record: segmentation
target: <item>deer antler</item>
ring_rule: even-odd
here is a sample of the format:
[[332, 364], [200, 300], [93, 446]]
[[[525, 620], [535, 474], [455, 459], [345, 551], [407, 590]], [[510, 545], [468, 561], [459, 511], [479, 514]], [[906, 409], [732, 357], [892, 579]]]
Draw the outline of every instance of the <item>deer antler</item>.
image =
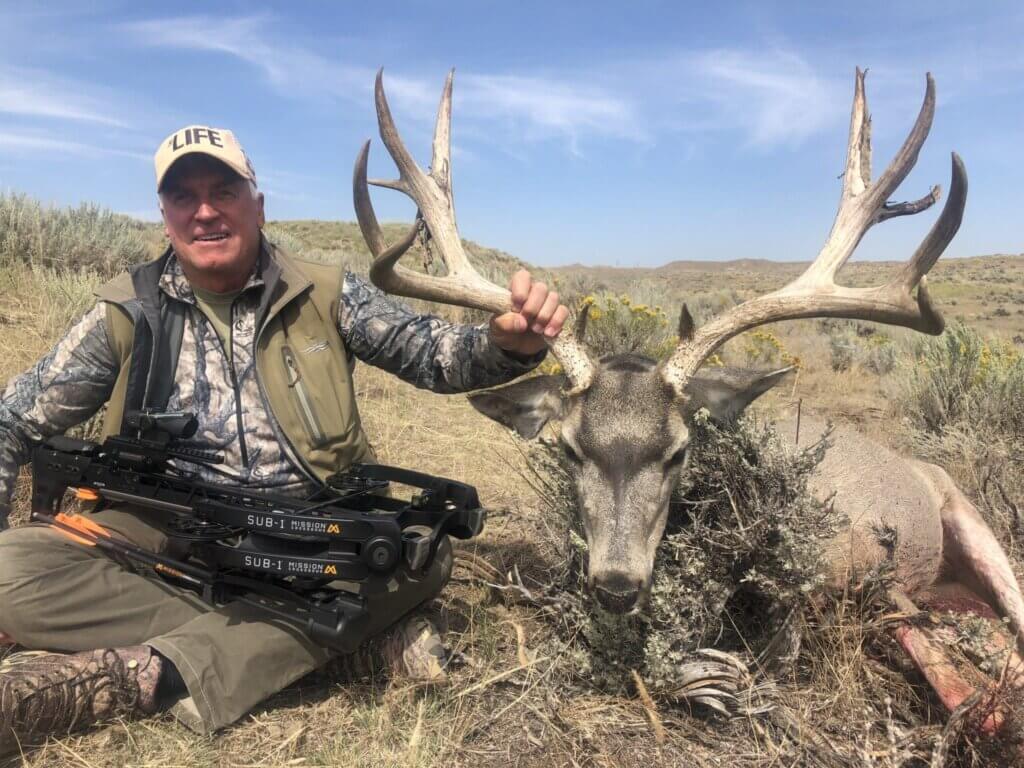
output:
[[[404, 145], [394, 123], [385, 94], [381, 69], [376, 76], [375, 97], [380, 136], [399, 170], [399, 178], [395, 180], [367, 179], [367, 161], [370, 142], [366, 142], [357, 158], [353, 181], [354, 203], [361, 231], [374, 257], [370, 272], [371, 282], [389, 293], [477, 309], [498, 314], [511, 311], [511, 292], [484, 279], [471, 265], [457, 230], [451, 182], [450, 153], [450, 131], [453, 70], [448, 74], [439, 107], [434, 135], [431, 166], [427, 174], [418, 166]], [[390, 247], [386, 245], [370, 199], [368, 184], [397, 190], [409, 196], [419, 206], [416, 221], [403, 239]], [[566, 326], [555, 340], [545, 340], [561, 364], [571, 385], [571, 393], [581, 392], [590, 386], [594, 371], [593, 362], [570, 328]], [[447, 270], [446, 276], [423, 274], [405, 268], [397, 263], [424, 228], [429, 242], [436, 247]]]
[[[890, 282], [877, 287], [853, 288], [837, 285], [834, 279], [871, 226], [896, 216], [915, 214], [930, 207], [940, 198], [939, 186], [918, 201], [891, 204], [887, 201], [912, 169], [930, 129], [935, 107], [934, 81], [928, 73], [925, 98], [913, 128], [891, 164], [875, 182], [871, 181], [870, 117], [868, 113], [864, 87], [865, 73], [857, 69], [847, 160], [839, 208], [831, 232], [814, 262], [797, 279], [775, 292], [753, 298], [709, 322], [688, 337], [683, 333], [676, 349], [662, 369], [663, 377], [681, 399], [688, 381], [710, 355], [728, 339], [748, 329], [779, 320], [825, 316], [868, 320], [901, 326], [936, 335], [943, 331], [944, 321], [931, 302], [925, 277], [960, 227], [967, 191], [966, 173], [960, 157], [953, 152], [951, 189], [942, 213], [915, 253]], [[918, 286], [916, 300], [911, 292]]]

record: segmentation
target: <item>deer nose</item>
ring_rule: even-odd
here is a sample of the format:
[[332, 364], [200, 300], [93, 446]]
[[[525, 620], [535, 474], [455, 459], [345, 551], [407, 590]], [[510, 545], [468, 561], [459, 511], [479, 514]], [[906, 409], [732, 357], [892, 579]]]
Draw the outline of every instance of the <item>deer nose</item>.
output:
[[604, 609], [612, 613], [621, 614], [628, 612], [636, 605], [641, 592], [637, 581], [630, 578], [624, 573], [614, 572], [595, 581], [594, 592], [595, 596]]

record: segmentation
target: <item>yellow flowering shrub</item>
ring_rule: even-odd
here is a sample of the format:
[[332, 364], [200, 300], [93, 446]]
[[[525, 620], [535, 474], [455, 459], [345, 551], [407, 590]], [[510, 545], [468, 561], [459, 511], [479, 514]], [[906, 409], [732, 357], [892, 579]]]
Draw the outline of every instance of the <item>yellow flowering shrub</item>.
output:
[[653, 306], [643, 303], [636, 303], [626, 294], [616, 296], [611, 294], [591, 295], [584, 297], [579, 303], [577, 311], [589, 308], [586, 338], [587, 345], [598, 356], [627, 353], [640, 354], [656, 359], [666, 357], [674, 348], [677, 340], [668, 330], [668, 319], [661, 306]]
[[744, 344], [743, 350], [748, 362], [752, 364], [772, 364], [793, 365], [799, 368], [802, 364], [798, 357], [788, 352], [780, 339], [772, 332], [762, 329], [757, 329], [746, 333], [742, 337]]

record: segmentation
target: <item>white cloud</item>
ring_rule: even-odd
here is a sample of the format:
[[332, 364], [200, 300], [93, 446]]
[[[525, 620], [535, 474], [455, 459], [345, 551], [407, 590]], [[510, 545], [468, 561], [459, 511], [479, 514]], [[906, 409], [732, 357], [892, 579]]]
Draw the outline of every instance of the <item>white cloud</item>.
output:
[[143, 160], [147, 162], [151, 161], [151, 156], [146, 154], [57, 138], [29, 134], [6, 132], [0, 132], [0, 151], [7, 150], [18, 152], [54, 152], [86, 157], [98, 155], [111, 155]]
[[[641, 141], [646, 139], [629, 101], [598, 85], [554, 78], [468, 73], [457, 77], [456, 99], [459, 119], [490, 125], [512, 123], [519, 135], [534, 140], [556, 137], [566, 139], [575, 152], [582, 133]], [[368, 107], [375, 74], [370, 68], [335, 61], [273, 39], [269, 17], [253, 16], [231, 19], [194, 16], [136, 22], [123, 25], [130, 38], [144, 45], [225, 53], [262, 70], [269, 83], [286, 95], [320, 98], [326, 95]], [[386, 79], [388, 97], [393, 109], [423, 123], [426, 115], [433, 119], [442, 82], [388, 72]]]
[[643, 112], [650, 131], [659, 134], [738, 135], [741, 144], [762, 149], [796, 145], [847, 118], [850, 90], [847, 83], [826, 75], [805, 58], [792, 51], [782, 49], [758, 51], [734, 48], [706, 50], [671, 50], [616, 63], [605, 75], [619, 83], [618, 90], [629, 90], [643, 105]]
[[95, 123], [118, 127], [126, 127], [125, 123], [116, 116], [116, 110], [111, 100], [102, 96], [90, 95], [90, 88], [81, 83], [62, 80], [35, 70], [2, 67], [0, 71], [0, 113]]
[[202, 16], [177, 17], [127, 23], [119, 26], [135, 42], [146, 46], [220, 53], [234, 57], [262, 70], [269, 83], [290, 95], [310, 95], [326, 93], [350, 99], [362, 98], [372, 89], [373, 71], [368, 68], [341, 64], [297, 47], [273, 41], [270, 29], [271, 19], [263, 14], [245, 17], [229, 18]]
[[698, 54], [694, 59], [694, 73], [709, 85], [704, 97], [714, 102], [731, 121], [745, 131], [751, 144], [758, 145], [797, 144], [824, 129], [843, 113], [843, 103], [837, 83], [828, 81], [805, 60], [796, 54], [788, 51], [754, 52], [735, 50], [716, 50]]
[[[580, 71], [549, 72], [544, 74], [459, 72], [456, 79], [456, 112], [461, 135], [496, 144], [559, 139], [576, 155], [587, 138], [606, 138], [650, 145], [658, 133], [737, 132], [744, 144], [758, 148], [793, 147], [847, 118], [851, 79], [838, 79], [790, 48], [773, 48], [670, 49], [651, 55], [639, 55]], [[375, 72], [371, 68], [322, 55], [282, 38], [275, 17], [261, 14], [239, 17], [187, 16], [148, 20], [121, 25], [125, 38], [146, 46], [219, 53], [236, 58], [262, 71], [267, 83], [286, 96], [312, 99], [335, 98], [369, 109]], [[424, 132], [434, 116], [442, 80], [388, 70], [385, 81], [392, 109], [416, 132]]]
[[214, 51], [226, 53], [266, 67], [269, 73], [274, 71], [273, 63], [265, 55], [267, 51], [265, 45], [258, 39], [258, 33], [265, 20], [262, 16], [231, 18], [198, 16], [156, 19], [145, 21], [125, 23], [119, 26], [137, 42], [152, 46]]
[[633, 104], [602, 87], [549, 78], [508, 75], [484, 75], [470, 74], [460, 78], [460, 107], [470, 115], [498, 117], [521, 120], [537, 131], [560, 133], [575, 139], [582, 132], [637, 141], [645, 141], [647, 137], [641, 126]]

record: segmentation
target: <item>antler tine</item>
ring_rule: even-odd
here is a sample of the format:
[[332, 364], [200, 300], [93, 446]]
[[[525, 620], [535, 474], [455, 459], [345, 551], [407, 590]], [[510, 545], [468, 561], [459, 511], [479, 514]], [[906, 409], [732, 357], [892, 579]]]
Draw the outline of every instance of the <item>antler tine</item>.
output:
[[[383, 69], [377, 75], [375, 86], [375, 99], [381, 138], [399, 169], [400, 177], [398, 181], [383, 184], [406, 194], [415, 201], [426, 224], [431, 240], [435, 245], [450, 277], [465, 276], [465, 281], [476, 288], [476, 293], [498, 289], [475, 272], [466, 255], [456, 228], [450, 184], [443, 183], [438, 174], [427, 174], [417, 165], [402, 141], [394, 122], [386, 97], [383, 84]], [[434, 164], [444, 167], [445, 176], [450, 176], [449, 148], [451, 91], [453, 76], [453, 70], [448, 76], [439, 108], [434, 140]], [[494, 311], [492, 304], [499, 299], [491, 296], [489, 306], [476, 308]]]
[[[491, 283], [474, 270], [463, 247], [456, 225], [450, 174], [450, 129], [453, 71], [449, 72], [439, 107], [433, 142], [432, 168], [429, 174], [422, 171], [404, 145], [396, 128], [384, 91], [381, 69], [376, 77], [375, 98], [381, 138], [399, 169], [400, 179], [393, 181], [371, 181], [367, 179], [368, 141], [357, 157], [353, 179], [354, 204], [362, 233], [374, 257], [370, 272], [371, 281], [388, 293], [477, 309], [496, 314], [508, 312], [512, 304], [509, 290]], [[398, 190], [410, 197], [418, 206], [417, 220], [402, 240], [388, 248], [374, 212], [368, 189], [370, 183]], [[564, 328], [558, 338], [547, 341], [554, 355], [560, 361], [574, 393], [585, 390], [592, 380], [594, 367], [589, 355], [569, 328]], [[445, 276], [425, 274], [406, 269], [397, 263], [424, 227], [429, 245], [435, 247], [448, 272]]]
[[586, 339], [586, 331], [588, 323], [591, 304], [585, 304], [578, 310], [573, 330], [576, 337], [581, 343]]
[[[674, 353], [661, 369], [663, 377], [682, 399], [687, 382], [712, 352], [736, 334], [763, 324], [788, 319], [827, 316], [867, 320], [901, 326], [932, 334], [941, 333], [944, 323], [938, 311], [932, 306], [925, 277], [959, 229], [966, 201], [967, 185], [966, 171], [959, 156], [953, 153], [951, 190], [943, 211], [917, 250], [892, 281], [878, 287], [852, 288], [836, 285], [835, 275], [852, 254], [869, 227], [890, 218], [924, 211], [939, 199], [939, 187], [917, 201], [889, 205], [888, 197], [912, 169], [929, 131], [934, 113], [935, 95], [933, 78], [928, 74], [925, 99], [912, 130], [887, 170], [872, 184], [870, 176], [870, 122], [864, 90], [864, 73], [858, 69], [841, 203], [827, 241], [812, 264], [798, 278], [777, 291], [751, 299], [721, 315], [693, 334], [692, 341], [682, 337]], [[916, 285], [918, 289], [916, 300], [911, 293]]]
[[415, 222], [406, 236], [393, 246], [387, 246], [373, 208], [367, 185], [366, 171], [370, 142], [366, 141], [358, 155], [353, 178], [353, 187], [354, 205], [361, 231], [374, 259], [371, 269], [371, 280], [375, 271], [387, 271], [396, 269], [402, 272], [409, 272], [400, 266], [395, 267], [397, 261], [413, 244], [419, 229], [419, 219]]
[[879, 211], [873, 223], [877, 224], [895, 217], [919, 213], [929, 208], [941, 198], [941, 189], [940, 185], [934, 185], [929, 194], [917, 200], [899, 203], [885, 203]]
[[[950, 192], [939, 218], [934, 225], [909, 262], [904, 265], [900, 272], [890, 285], [899, 286], [909, 292], [915, 285], [920, 284], [919, 301], [923, 293], [927, 299], [926, 276], [956, 234], [960, 226], [965, 207], [968, 188], [966, 170], [961, 157], [954, 151], [951, 157], [952, 166]], [[940, 333], [942, 329], [940, 316], [939, 327], [933, 333]]]
[[367, 166], [370, 141], [367, 140], [358, 154], [353, 175], [353, 190], [354, 206], [362, 234], [374, 258], [386, 249], [386, 244], [374, 210], [367, 185]]
[[375, 103], [378, 119], [379, 132], [382, 140], [399, 170], [400, 180], [396, 182], [382, 182], [380, 186], [387, 186], [410, 194], [409, 185], [417, 175], [423, 174], [406, 148], [395, 125], [383, 86], [383, 68], [379, 68], [375, 81]]
[[882, 204], [892, 195], [916, 164], [921, 149], [930, 132], [934, 116], [936, 99], [934, 79], [930, 73], [926, 73], [926, 92], [915, 123], [901, 147], [888, 167], [878, 179], [872, 191], [876, 204]]
[[865, 82], [866, 72], [856, 67], [854, 103], [852, 108], [846, 170], [844, 176], [843, 197], [853, 197], [862, 193], [871, 182], [871, 146], [870, 139], [871, 119], [866, 105]]
[[371, 281], [387, 290], [389, 285], [396, 287], [407, 283], [413, 273], [396, 263], [413, 244], [419, 231], [420, 221], [418, 217], [403, 240], [389, 247], [386, 243], [372, 205], [366, 176], [368, 155], [370, 144], [369, 140], [364, 143], [357, 158], [353, 176], [353, 189], [354, 205], [360, 229], [373, 257], [370, 272]]
[[400, 179], [394, 180], [389, 180], [374, 178], [368, 179], [368, 184], [374, 186], [391, 189], [399, 192], [407, 193], [408, 188], [404, 181]]
[[913, 214], [925, 210], [938, 199], [935, 190], [914, 203], [886, 204], [889, 198], [915, 165], [921, 148], [930, 130], [934, 114], [935, 98], [934, 80], [929, 72], [926, 78], [926, 93], [914, 125], [891, 163], [875, 182], [871, 183], [871, 118], [868, 110], [865, 87], [866, 72], [857, 68], [846, 165], [840, 205], [829, 237], [818, 256], [798, 281], [806, 285], [834, 283], [836, 275], [848, 260], [870, 227], [893, 216]]
[[452, 196], [450, 169], [450, 132], [454, 68], [447, 75], [438, 110], [433, 141], [430, 173], [441, 188], [447, 190], [450, 201]]

